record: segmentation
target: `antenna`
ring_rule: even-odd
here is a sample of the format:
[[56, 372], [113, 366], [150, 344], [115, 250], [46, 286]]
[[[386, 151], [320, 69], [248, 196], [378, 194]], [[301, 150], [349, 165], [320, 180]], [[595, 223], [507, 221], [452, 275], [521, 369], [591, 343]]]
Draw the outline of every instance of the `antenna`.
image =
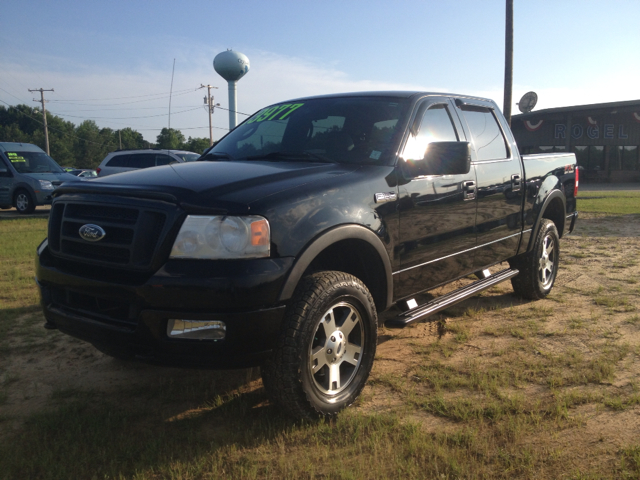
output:
[[172, 74], [170, 91], [169, 104], [168, 126], [168, 127], [170, 131], [170, 118], [171, 110], [172, 90], [174, 77], [175, 67], [175, 59], [174, 57], [173, 63]]

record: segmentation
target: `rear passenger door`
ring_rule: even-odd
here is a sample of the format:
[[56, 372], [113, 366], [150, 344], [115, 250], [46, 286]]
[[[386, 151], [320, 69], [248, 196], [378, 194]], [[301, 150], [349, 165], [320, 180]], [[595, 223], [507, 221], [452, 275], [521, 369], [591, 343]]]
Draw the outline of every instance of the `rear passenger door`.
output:
[[447, 97], [428, 97], [418, 107], [416, 118], [399, 161], [399, 176], [403, 179], [398, 189], [399, 201], [399, 235], [397, 251], [401, 268], [393, 274], [396, 300], [430, 288], [472, 271], [474, 260], [476, 206], [475, 195], [475, 170], [473, 166], [468, 174], [450, 175], [434, 175], [413, 177], [407, 173], [412, 160], [424, 157], [428, 143], [446, 141], [467, 141], [453, 104]]
[[156, 166], [156, 153], [140, 153], [138, 154], [132, 154], [129, 161], [129, 167], [132, 168], [141, 169]]
[[467, 100], [457, 99], [456, 110], [460, 117], [467, 136], [473, 142], [472, 161], [476, 169], [478, 189], [476, 229], [477, 233], [477, 250], [474, 263], [476, 271], [516, 255], [519, 244], [522, 230], [523, 177], [522, 166], [517, 152], [507, 140], [509, 136], [505, 134], [509, 128], [503, 116], [497, 111], [494, 103], [473, 99]]

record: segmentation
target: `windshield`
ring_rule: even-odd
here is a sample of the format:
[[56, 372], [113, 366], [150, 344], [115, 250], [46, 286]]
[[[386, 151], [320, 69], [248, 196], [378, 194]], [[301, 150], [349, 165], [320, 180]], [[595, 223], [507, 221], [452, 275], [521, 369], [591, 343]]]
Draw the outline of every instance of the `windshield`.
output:
[[196, 160], [201, 157], [200, 156], [199, 154], [191, 153], [178, 153], [174, 152], [175, 155], [179, 157], [185, 162], [191, 162]]
[[361, 97], [355, 96], [312, 99], [275, 105], [261, 110], [231, 132], [218, 143], [203, 159], [224, 160], [252, 160], [256, 159], [322, 161], [344, 163], [389, 165], [393, 163], [402, 132], [401, 128], [408, 110], [409, 99], [392, 97]]
[[64, 171], [55, 161], [44, 152], [22, 151], [15, 151], [13, 152], [5, 152], [9, 160], [18, 173], [24, 174], [27, 173], [63, 173]]

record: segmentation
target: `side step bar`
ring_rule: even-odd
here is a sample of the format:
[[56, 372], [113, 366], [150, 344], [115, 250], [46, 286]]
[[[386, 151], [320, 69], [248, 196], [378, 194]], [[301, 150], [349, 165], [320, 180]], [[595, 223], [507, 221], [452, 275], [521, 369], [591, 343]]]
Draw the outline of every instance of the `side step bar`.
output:
[[516, 269], [507, 269], [497, 273], [441, 296], [433, 300], [401, 314], [385, 322], [385, 326], [389, 328], [403, 328], [408, 325], [447, 308], [481, 292], [497, 284], [507, 280], [515, 276], [520, 272]]

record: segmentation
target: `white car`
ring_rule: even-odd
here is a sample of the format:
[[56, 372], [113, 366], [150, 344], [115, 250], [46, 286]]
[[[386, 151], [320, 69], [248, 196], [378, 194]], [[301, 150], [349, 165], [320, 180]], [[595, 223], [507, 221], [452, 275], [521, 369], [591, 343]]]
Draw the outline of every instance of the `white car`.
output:
[[103, 177], [108, 175], [157, 166], [194, 161], [201, 156], [196, 153], [181, 150], [153, 149], [142, 149], [140, 150], [120, 150], [109, 153], [101, 163], [96, 170], [98, 177]]

